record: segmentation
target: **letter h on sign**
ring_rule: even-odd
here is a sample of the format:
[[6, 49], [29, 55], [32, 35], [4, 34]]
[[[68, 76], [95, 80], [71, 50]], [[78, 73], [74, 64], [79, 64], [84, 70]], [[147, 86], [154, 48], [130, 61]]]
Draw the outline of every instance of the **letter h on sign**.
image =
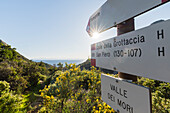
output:
[[161, 51], [160, 47], [158, 47], [158, 56], [160, 56], [162, 52], [162, 56], [165, 56], [165, 50], [163, 46]]
[[159, 40], [161, 36], [163, 40], [164, 38], [164, 32], [162, 28], [161, 33], [158, 29], [157, 34], [158, 38], [157, 36], [158, 40]]

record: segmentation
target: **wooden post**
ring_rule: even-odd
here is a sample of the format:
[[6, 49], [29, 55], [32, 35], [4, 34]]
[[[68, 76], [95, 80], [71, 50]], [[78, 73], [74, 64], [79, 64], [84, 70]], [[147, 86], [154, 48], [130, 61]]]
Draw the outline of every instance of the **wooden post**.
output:
[[[117, 34], [118, 36], [125, 33], [132, 31], [136, 30], [135, 29], [134, 18], [132, 18], [128, 20], [117, 25]], [[120, 72], [118, 72], [119, 77], [123, 79], [135, 81], [137, 81], [137, 76], [124, 73]]]

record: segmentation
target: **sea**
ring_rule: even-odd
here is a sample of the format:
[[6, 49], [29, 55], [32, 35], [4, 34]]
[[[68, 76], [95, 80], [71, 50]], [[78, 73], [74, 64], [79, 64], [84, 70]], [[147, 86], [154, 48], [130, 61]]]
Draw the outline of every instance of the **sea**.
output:
[[41, 61], [45, 63], [47, 63], [53, 65], [55, 64], [57, 66], [58, 63], [62, 63], [63, 65], [64, 66], [65, 66], [65, 62], [69, 63], [67, 64], [72, 64], [70, 63], [74, 64], [75, 63], [77, 65], [82, 63], [86, 61], [84, 60], [31, 60], [37, 62], [41, 62]]

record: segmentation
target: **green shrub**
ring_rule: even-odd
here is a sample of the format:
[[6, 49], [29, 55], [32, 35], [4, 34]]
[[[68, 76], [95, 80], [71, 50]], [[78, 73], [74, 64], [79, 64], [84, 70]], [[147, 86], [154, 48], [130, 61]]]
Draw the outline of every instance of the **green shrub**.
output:
[[14, 94], [14, 92], [8, 89], [10, 88], [9, 83], [8, 83], [5, 81], [0, 81], [0, 113], [13, 113], [26, 112], [25, 109], [25, 105], [23, 101], [22, 103], [22, 97], [16, 94]]

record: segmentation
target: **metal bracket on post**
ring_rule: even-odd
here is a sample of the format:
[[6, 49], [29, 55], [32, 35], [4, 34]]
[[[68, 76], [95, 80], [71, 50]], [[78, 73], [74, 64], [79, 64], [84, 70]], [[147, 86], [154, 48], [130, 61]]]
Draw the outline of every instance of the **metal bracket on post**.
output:
[[[128, 20], [117, 25], [117, 34], [118, 36], [125, 33], [132, 31], [136, 30], [135, 29], [134, 18], [132, 18]], [[120, 72], [118, 72], [119, 78], [121, 78], [121, 79], [129, 82], [133, 81], [137, 81], [137, 76], [124, 73]]]

